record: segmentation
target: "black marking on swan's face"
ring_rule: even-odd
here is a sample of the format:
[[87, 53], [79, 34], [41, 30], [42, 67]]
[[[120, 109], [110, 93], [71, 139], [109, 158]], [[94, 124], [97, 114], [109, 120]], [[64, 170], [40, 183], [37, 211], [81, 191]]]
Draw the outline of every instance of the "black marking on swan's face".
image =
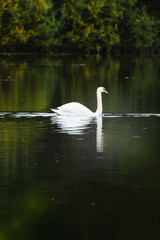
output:
[[102, 87], [103, 90], [101, 91], [107, 93], [108, 95], [108, 93], [104, 87]]

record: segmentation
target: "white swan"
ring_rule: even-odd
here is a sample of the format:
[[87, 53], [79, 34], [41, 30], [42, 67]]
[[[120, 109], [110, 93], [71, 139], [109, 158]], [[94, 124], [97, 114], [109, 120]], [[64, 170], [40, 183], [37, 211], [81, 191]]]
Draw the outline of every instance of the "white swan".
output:
[[89, 109], [83, 105], [79, 103], [75, 102], [68, 103], [54, 109], [51, 108], [51, 110], [59, 115], [75, 115], [92, 116], [100, 116], [102, 113], [102, 98], [101, 93], [104, 92], [108, 94], [108, 93], [104, 87], [98, 87], [97, 90], [97, 108], [96, 112], [93, 112]]

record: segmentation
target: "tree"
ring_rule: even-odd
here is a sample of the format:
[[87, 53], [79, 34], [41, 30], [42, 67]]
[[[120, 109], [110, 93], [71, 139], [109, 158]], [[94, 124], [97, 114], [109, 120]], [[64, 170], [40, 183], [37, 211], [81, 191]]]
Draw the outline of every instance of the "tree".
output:
[[152, 4], [149, 0], [143, 1], [145, 0], [24, 0], [1, 0], [0, 5], [0, 45], [1, 51], [43, 51], [78, 52], [99, 52], [97, 53], [103, 52], [107, 53], [113, 51], [149, 51], [154, 50], [159, 48], [160, 44], [159, 35], [160, 37], [160, 20], [156, 6], [158, 6], [158, 0], [155, 0], [154, 7], [150, 8]]
[[[2, 0], [1, 2], [0, 13], [0, 45], [4, 48], [2, 49], [13, 50], [18, 49], [27, 46], [33, 47], [35, 42], [35, 38], [39, 38], [39, 33], [38, 31], [40, 27], [40, 25], [44, 25], [44, 21], [45, 23], [48, 15], [49, 10], [52, 8], [50, 1], [42, 0], [28, 0], [24, 1], [18, 0]], [[41, 45], [45, 44], [42, 41]], [[47, 27], [49, 26], [46, 23]], [[45, 32], [46, 34], [46, 30], [45, 28]], [[27, 43], [31, 43], [31, 45], [29, 44]]]
[[130, 4], [126, 2], [124, 6], [123, 17], [121, 21], [119, 23], [120, 37], [121, 41], [120, 48], [127, 50], [149, 51], [150, 50], [154, 47], [155, 40], [157, 35], [156, 30], [155, 32], [156, 24], [155, 19], [148, 14], [145, 7], [138, 8], [136, 7], [137, 1], [138, 0], [136, 0]]
[[120, 7], [117, 0], [83, 0], [75, 1], [77, 0], [68, 1], [66, 6], [68, 17], [68, 27], [67, 36], [68, 40], [72, 45], [76, 49], [78, 49], [89, 52], [98, 52], [102, 51], [102, 49], [108, 52], [120, 41], [118, 30], [118, 18], [120, 18], [122, 13]]

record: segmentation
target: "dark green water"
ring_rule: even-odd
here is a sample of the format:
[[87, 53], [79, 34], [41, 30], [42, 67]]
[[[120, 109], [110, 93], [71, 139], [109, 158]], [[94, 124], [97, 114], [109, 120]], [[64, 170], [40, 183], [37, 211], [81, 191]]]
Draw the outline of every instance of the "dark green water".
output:
[[[94, 240], [100, 239], [125, 240], [159, 239], [160, 165], [160, 82], [159, 78], [160, 68], [160, 58], [131, 58], [107, 59], [99, 57], [80, 58], [68, 56], [54, 58], [30, 56], [5, 56], [0, 58], [0, 193], [0, 240], [32, 240], [49, 239], [54, 240], [67, 238], [71, 239]], [[88, 119], [75, 117], [59, 117], [50, 112], [50, 108], [71, 101], [79, 101], [95, 111], [96, 105], [95, 91], [98, 86], [104, 86], [110, 93], [103, 96], [103, 103], [104, 113], [102, 117]]]

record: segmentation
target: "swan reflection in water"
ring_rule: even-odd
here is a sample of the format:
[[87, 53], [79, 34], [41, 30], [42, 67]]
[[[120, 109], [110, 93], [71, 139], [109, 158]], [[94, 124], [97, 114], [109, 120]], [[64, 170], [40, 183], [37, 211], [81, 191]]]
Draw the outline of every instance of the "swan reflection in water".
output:
[[58, 127], [60, 132], [62, 133], [66, 133], [70, 135], [81, 135], [85, 133], [90, 127], [90, 124], [95, 123], [97, 123], [96, 132], [96, 146], [97, 152], [103, 152], [104, 148], [104, 141], [102, 129], [102, 116], [93, 117], [79, 116], [69, 116], [57, 115], [51, 118], [51, 123], [53, 124], [57, 124]]

